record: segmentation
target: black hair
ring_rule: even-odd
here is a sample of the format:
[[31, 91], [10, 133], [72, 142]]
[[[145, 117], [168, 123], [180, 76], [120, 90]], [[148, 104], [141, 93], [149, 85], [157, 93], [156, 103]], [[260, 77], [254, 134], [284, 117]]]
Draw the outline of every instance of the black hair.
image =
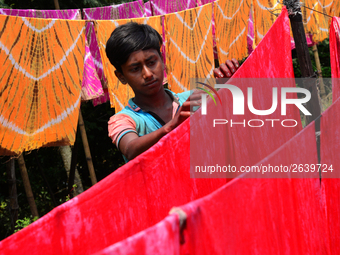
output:
[[158, 52], [161, 58], [160, 48], [162, 44], [162, 38], [159, 34], [155, 29], [148, 25], [135, 23], [136, 22], [130, 22], [126, 24], [121, 26], [120, 26], [113, 31], [111, 35], [106, 44], [106, 54], [110, 62], [116, 69], [118, 71], [122, 73], [121, 65], [123, 65], [128, 59], [131, 53], [141, 50], [154, 49]]

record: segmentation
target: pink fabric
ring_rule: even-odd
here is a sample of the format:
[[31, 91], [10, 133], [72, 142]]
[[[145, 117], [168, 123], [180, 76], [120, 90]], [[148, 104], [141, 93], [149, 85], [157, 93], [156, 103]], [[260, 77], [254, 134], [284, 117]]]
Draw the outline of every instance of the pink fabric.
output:
[[[300, 118], [300, 114], [298, 108], [291, 105], [287, 107], [287, 115], [281, 117], [281, 107], [279, 103], [275, 112], [269, 115], [264, 116], [254, 115], [245, 107], [245, 115], [233, 115], [232, 103], [233, 101], [231, 93], [226, 89], [221, 89], [218, 92], [222, 100], [222, 105], [218, 102], [216, 107], [211, 99], [208, 101], [207, 110], [207, 115], [202, 116], [200, 111], [195, 114], [191, 117], [191, 174], [196, 173], [195, 166], [210, 166], [218, 164], [224, 166], [232, 165], [238, 168], [242, 165], [248, 165], [250, 166], [255, 164], [278, 148], [299, 132], [302, 128]], [[280, 91], [281, 87], [295, 87], [295, 83], [294, 79], [286, 79], [294, 77], [291, 55], [290, 42], [290, 32], [289, 21], [286, 9], [285, 9], [258, 46], [228, 82], [228, 84], [236, 85], [242, 90], [244, 95], [247, 95], [247, 87], [253, 87], [253, 101], [255, 109], [269, 109], [272, 104], [272, 87], [278, 87], [278, 98], [282, 97]], [[230, 121], [241, 123], [252, 119], [258, 119], [265, 122], [264, 126], [257, 128], [242, 125], [230, 126]], [[298, 123], [296, 127], [284, 127], [279, 123], [285, 119], [294, 119]], [[213, 119], [225, 119], [229, 121], [229, 125], [217, 125], [213, 127]], [[274, 127], [265, 119], [278, 119]], [[215, 177], [226, 177], [224, 173], [219, 174], [214, 174]], [[204, 174], [199, 173], [196, 177], [204, 177]], [[273, 47], [274, 44], [279, 47]], [[204, 144], [204, 150], [201, 149]]]
[[331, 72], [333, 80], [332, 79], [333, 102], [335, 102], [340, 96], [340, 42], [340, 18], [336, 17], [333, 17], [331, 23], [330, 27], [329, 44], [330, 48], [331, 66]]
[[253, 15], [253, 11], [251, 7], [250, 10], [248, 22], [248, 31], [247, 40], [248, 54], [251, 54], [253, 50], [254, 36], [254, 32]]
[[[98, 97], [104, 94], [101, 84], [94, 65], [93, 58], [89, 50], [88, 46], [85, 47], [84, 71], [83, 76], [82, 87], [82, 91], [81, 96], [82, 100], [90, 100]], [[37, 10], [31, 9], [27, 10], [13, 9], [0, 9], [0, 14], [25, 17], [42, 18], [68, 19], [81, 19], [80, 11], [79, 9], [69, 10]]]
[[196, 7], [196, 1], [194, 0], [150, 0], [151, 8], [152, 8], [153, 16], [169, 14], [169, 13], [173, 13]]
[[80, 9], [59, 10], [45, 10], [25, 9], [27, 10], [21, 9], [0, 9], [0, 14], [6, 15], [17, 16], [25, 17], [40, 18], [46, 18], [65, 19], [69, 19], [73, 20], [77, 19], [81, 19], [80, 13]]
[[94, 59], [91, 53], [88, 45], [86, 45], [85, 48], [84, 70], [83, 77], [82, 86], [82, 90], [81, 97], [82, 95], [82, 100], [89, 100], [100, 97], [100, 96], [104, 95], [104, 93], [101, 82], [99, 78], [95, 67], [94, 60]]
[[[273, 179], [261, 178], [253, 179], [249, 173], [244, 174], [241, 178], [233, 180], [211, 194], [181, 207], [188, 214], [187, 225], [184, 234], [185, 243], [182, 247], [181, 254], [276, 254], [280, 253], [295, 254], [331, 254], [329, 248], [324, 214], [321, 209], [321, 200], [320, 183], [317, 172], [313, 173], [314, 178], [304, 179], [289, 179], [289, 173], [279, 176], [284, 178]], [[317, 164], [317, 159], [314, 123], [313, 123], [266, 159], [262, 160], [260, 164], [287, 165], [298, 163], [309, 164]]]
[[145, 17], [149, 17], [152, 16], [152, 11], [150, 1], [149, 1], [145, 3], [144, 2], [145, 10]]
[[87, 8], [83, 9], [84, 17], [84, 19], [88, 20], [91, 19], [104, 20], [121, 19], [134, 18], [143, 17], [145, 12], [145, 8], [144, 5], [143, 0], [139, 0], [137, 1], [110, 6], [91, 8]]
[[[322, 176], [322, 180], [324, 204], [324, 209], [326, 213], [325, 221], [328, 225], [330, 244], [332, 254], [340, 254], [340, 176], [339, 172], [340, 166], [340, 159], [339, 155], [340, 147], [340, 134], [339, 130], [340, 124], [340, 99], [338, 99], [322, 114], [321, 121], [321, 134], [320, 138], [321, 142], [321, 150]], [[330, 166], [332, 166], [333, 171], [328, 170]], [[327, 168], [328, 171], [324, 172]]]
[[105, 249], [95, 254], [98, 255], [114, 255], [123, 254], [121, 255], [137, 254], [141, 255], [158, 254], [167, 255], [165, 254], [174, 255], [180, 255], [180, 243], [179, 222], [177, 213], [172, 215], [168, 216], [163, 220], [155, 225], [133, 236], [128, 238]]
[[[96, 20], [108, 20], [134, 18], [139, 18], [145, 16], [145, 9], [144, 4], [142, 0], [116, 5], [103, 7], [91, 8], [87, 8], [83, 9], [84, 19], [87, 20], [95, 19]], [[93, 23], [88, 23], [86, 27], [86, 36], [87, 36], [90, 49], [98, 76], [101, 81], [102, 85], [104, 89], [104, 95], [98, 98], [93, 100], [94, 106], [104, 103], [110, 100], [109, 98], [109, 94], [107, 90], [107, 80], [104, 74], [100, 52], [95, 32]]]
[[173, 206], [178, 206], [208, 194], [225, 184], [226, 179], [191, 179], [189, 173], [190, 158], [189, 153], [189, 119], [172, 132], [161, 139], [157, 144], [141, 155], [128, 163], [80, 195], [56, 208], [42, 218], [15, 234], [0, 242], [0, 254], [92, 254], [143, 230], [157, 223], [166, 217]]

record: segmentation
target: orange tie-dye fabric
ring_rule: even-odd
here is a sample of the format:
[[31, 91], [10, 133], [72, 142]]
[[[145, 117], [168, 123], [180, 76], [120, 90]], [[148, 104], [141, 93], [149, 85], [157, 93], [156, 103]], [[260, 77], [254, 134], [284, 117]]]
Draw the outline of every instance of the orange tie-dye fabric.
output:
[[0, 15], [0, 60], [3, 70], [0, 75], [0, 155], [12, 155], [44, 146], [74, 143], [79, 111], [85, 47], [84, 21], [41, 19], [8, 16]]
[[[306, 0], [302, 2], [301, 10], [306, 34], [311, 34], [314, 42], [321, 42], [329, 37], [329, 22], [330, 16], [335, 16], [340, 15], [340, 1], [336, 0]], [[254, 5], [255, 33], [255, 42], [257, 46], [258, 44], [274, 22], [277, 18], [271, 13], [279, 14], [281, 11], [283, 5], [275, 0], [253, 0]]]
[[214, 66], [213, 44], [212, 33], [212, 4], [208, 4], [203, 6], [176, 13], [165, 15], [166, 53], [166, 60], [168, 71], [168, 79], [171, 90], [176, 93], [190, 90], [190, 78], [208, 78], [212, 77]]
[[304, 19], [303, 20], [305, 28], [306, 33], [313, 34], [313, 42], [320, 42], [329, 37], [329, 17], [326, 15], [331, 15], [333, 11], [333, 6], [335, 8], [339, 1], [329, 0], [305, 0], [303, 5], [301, 9], [303, 14]]
[[255, 32], [254, 36], [255, 44], [258, 45], [264, 36], [268, 31], [275, 21], [277, 17], [271, 13], [280, 14], [282, 9], [282, 5], [277, 2], [279, 1], [275, 0], [253, 0], [254, 14], [254, 32]]
[[215, 32], [217, 48], [219, 63], [224, 63], [228, 59], [236, 58], [236, 59], [240, 60], [248, 55], [247, 42], [248, 28], [248, 24], [251, 1], [249, 0], [233, 1], [223, 0], [219, 0], [214, 3], [215, 27]]
[[136, 22], [142, 24], [147, 24], [153, 27], [158, 32], [162, 35], [162, 29], [161, 16], [154, 16], [156, 17], [136, 18], [132, 19], [112, 20], [113, 21], [106, 20], [98, 20], [95, 24], [98, 42], [100, 50], [101, 57], [103, 62], [103, 67], [105, 75], [108, 80], [108, 88], [110, 99], [111, 107], [114, 107], [116, 112], [122, 110], [127, 104], [130, 98], [134, 97], [134, 93], [130, 87], [130, 86], [122, 84], [114, 74], [115, 69], [110, 62], [105, 53], [106, 43], [110, 36], [113, 30], [119, 26], [125, 24], [129, 22]]

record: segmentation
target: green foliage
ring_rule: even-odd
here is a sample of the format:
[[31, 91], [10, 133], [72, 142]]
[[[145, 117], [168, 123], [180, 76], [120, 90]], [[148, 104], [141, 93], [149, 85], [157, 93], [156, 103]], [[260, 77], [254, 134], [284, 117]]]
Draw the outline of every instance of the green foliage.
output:
[[32, 218], [30, 217], [24, 217], [23, 219], [19, 219], [16, 221], [15, 232], [17, 232], [31, 224], [33, 222], [37, 220], [39, 218], [37, 217]]

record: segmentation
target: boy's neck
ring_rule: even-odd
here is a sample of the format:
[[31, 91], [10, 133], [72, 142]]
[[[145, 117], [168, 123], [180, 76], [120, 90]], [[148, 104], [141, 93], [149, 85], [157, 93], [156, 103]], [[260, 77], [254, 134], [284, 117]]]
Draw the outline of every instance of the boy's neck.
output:
[[144, 95], [135, 95], [134, 99], [133, 100], [136, 105], [142, 109], [146, 111], [151, 111], [162, 108], [166, 106], [170, 103], [172, 104], [172, 101], [169, 95], [166, 93], [164, 88], [161, 88], [158, 93], [154, 95], [145, 97]]

